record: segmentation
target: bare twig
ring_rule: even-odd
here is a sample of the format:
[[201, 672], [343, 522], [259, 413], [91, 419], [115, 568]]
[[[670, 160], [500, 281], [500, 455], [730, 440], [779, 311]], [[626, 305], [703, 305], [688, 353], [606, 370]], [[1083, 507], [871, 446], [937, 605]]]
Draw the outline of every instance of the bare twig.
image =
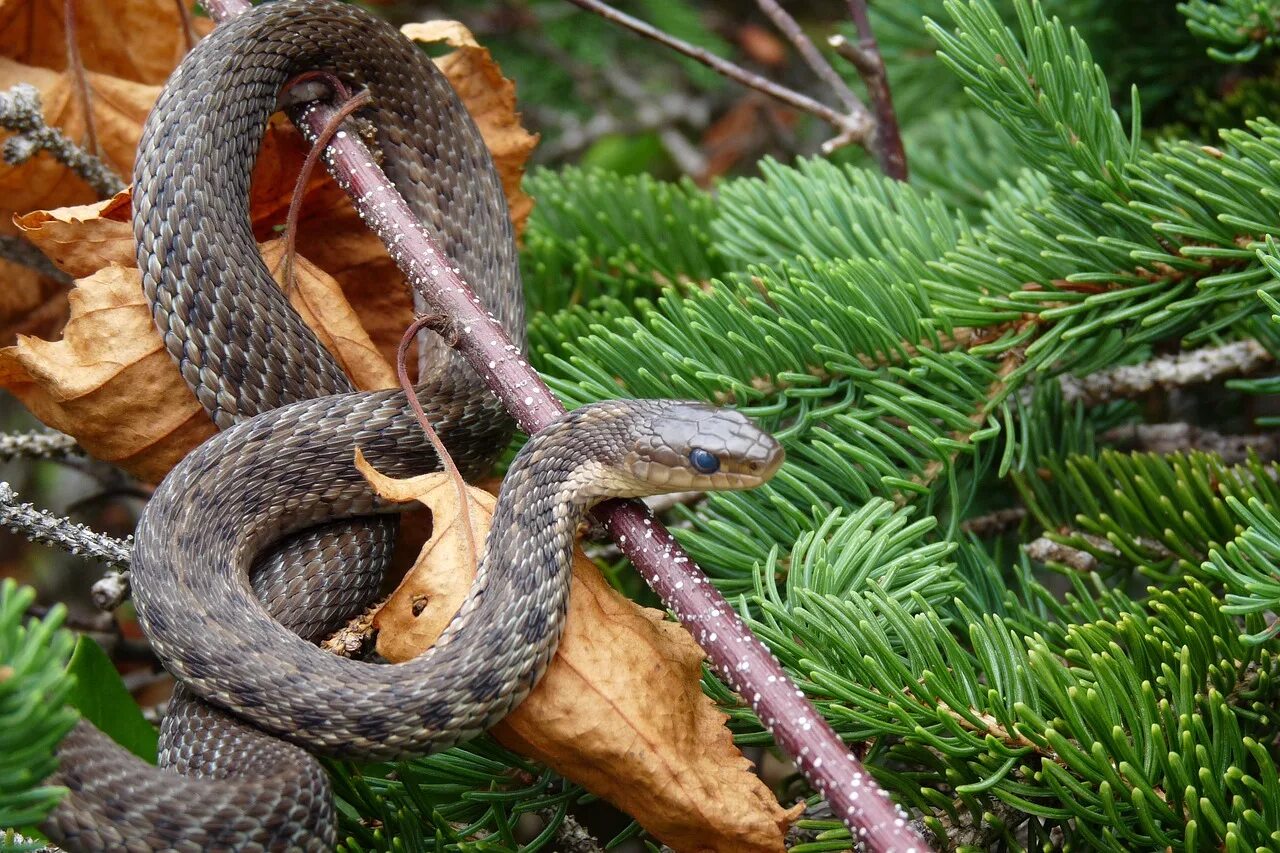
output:
[[962, 522], [960, 526], [963, 531], [982, 537], [986, 537], [999, 535], [1020, 524], [1027, 515], [1027, 510], [1021, 506], [999, 510], [980, 516], [973, 517]]
[[62, 459], [79, 453], [78, 445], [73, 437], [60, 432], [47, 431], [0, 434], [0, 463], [16, 459], [49, 460]]
[[[602, 853], [603, 848], [598, 840], [571, 814], [565, 814], [555, 834], [555, 843], [552, 848], [562, 853]], [[554, 819], [555, 813], [554, 809], [545, 809], [538, 812], [544, 821], [549, 822]]]
[[823, 145], [823, 151], [829, 153], [846, 144], [864, 143], [873, 131], [874, 119], [865, 108], [844, 114], [810, 97], [780, 85], [717, 56], [708, 51], [677, 38], [598, 0], [568, 0], [576, 5], [706, 65], [729, 79], [762, 92], [794, 108], [818, 117], [836, 129], [837, 135]]
[[66, 518], [61, 518], [36, 508], [29, 503], [19, 502], [17, 495], [8, 483], [0, 481], [0, 525], [24, 536], [31, 541], [60, 548], [72, 554], [86, 556], [99, 560], [112, 567], [125, 568], [129, 567], [132, 539], [121, 540], [92, 530]]
[[758, 6], [773, 22], [795, 47], [804, 60], [821, 80], [834, 92], [850, 113], [860, 112], [866, 113], [866, 107], [840, 76], [803, 31], [795, 19], [774, 0], [756, 0]]
[[1227, 377], [1247, 375], [1273, 362], [1272, 356], [1256, 341], [1251, 339], [1156, 358], [1142, 364], [1119, 367], [1081, 377], [1064, 376], [1059, 379], [1064, 400], [1069, 403], [1079, 401], [1089, 407], [1114, 400], [1137, 397], [1157, 388], [1168, 389], [1208, 383]]
[[1164, 423], [1160, 424], [1133, 424], [1112, 428], [1101, 435], [1102, 440], [1128, 450], [1135, 450], [1166, 454], [1197, 450], [1219, 454], [1226, 463], [1233, 464], [1246, 461], [1252, 452], [1266, 462], [1280, 458], [1280, 437], [1273, 434], [1254, 434], [1236, 435], [1224, 434], [1185, 423]]
[[0, 259], [7, 260], [33, 270], [63, 284], [70, 284], [72, 277], [56, 267], [51, 260], [29, 241], [19, 235], [0, 235]]
[[198, 35], [195, 30], [190, 10], [188, 8], [188, 4], [187, 0], [174, 0], [177, 10], [187, 50], [189, 51], [194, 47], [198, 40]]
[[[1060, 564], [1082, 572], [1092, 572], [1098, 569], [1098, 557], [1089, 551], [1042, 535], [1022, 548], [1031, 559], [1045, 563], [1051, 562]], [[1072, 531], [1068, 534], [1063, 534], [1059, 538], [1073, 537], [1086, 544], [1096, 552], [1111, 558], [1119, 558], [1124, 556], [1121, 550], [1105, 537], [1080, 531]], [[1178, 557], [1162, 543], [1146, 537], [1135, 537], [1133, 543], [1161, 560]]]
[[859, 44], [855, 46], [838, 34], [828, 41], [836, 51], [852, 62], [867, 88], [875, 116], [871, 137], [865, 143], [867, 149], [875, 156], [882, 171], [886, 176], [905, 181], [908, 177], [907, 162], [883, 60], [870, 25], [866, 0], [848, 0], [849, 10], [859, 37]]
[[[929, 849], [904, 812], [871, 777], [789, 677], [769, 649], [749, 631], [734, 610], [663, 527], [639, 504], [610, 500], [594, 512], [656, 592], [705, 649], [718, 674], [745, 698], [781, 747], [859, 840], [871, 851], [923, 851]], [[349, 194], [364, 220], [381, 239], [410, 284], [438, 314], [448, 318], [460, 332], [456, 348], [527, 433], [534, 434], [562, 415], [563, 407], [467, 285], [385, 175], [362, 140], [351, 134], [333, 138], [323, 158], [339, 185]], [[315, 105], [293, 112], [294, 119], [309, 137], [322, 131], [333, 109]], [[206, 0], [206, 7], [218, 21], [249, 9], [248, 0]]]
[[305, 194], [305, 189], [320, 155], [346, 119], [370, 100], [368, 90], [352, 95], [348, 95], [338, 79], [334, 77], [334, 97], [342, 98], [342, 102], [323, 131], [317, 138], [315, 145], [310, 149], [299, 171], [286, 217], [285, 230], [286, 247], [283, 256], [283, 287], [288, 294], [295, 285], [294, 272], [296, 252], [296, 240], [302, 200]]
[[422, 430], [434, 448], [443, 468], [453, 480], [459, 503], [459, 518], [464, 528], [468, 565], [478, 566], [478, 551], [475, 539], [467, 484], [457, 466], [423, 410], [415, 388], [409, 377], [407, 368], [408, 348], [423, 328], [430, 328], [453, 346], [452, 338], [454, 331], [449, 325], [449, 321], [433, 316], [417, 317], [405, 331], [398, 346], [396, 362], [397, 377]]
[[373, 620], [386, 602], [386, 597], [371, 605], [331, 636], [320, 643], [320, 648], [343, 657], [358, 659], [362, 658], [372, 649], [377, 632], [373, 625]]
[[[1096, 570], [1098, 566], [1097, 558], [1087, 551], [1064, 544], [1042, 536], [1022, 547], [1026, 554], [1036, 562], [1061, 564], [1081, 572], [1091, 572]], [[1101, 550], [1118, 557], [1121, 553], [1111, 543], [1101, 540], [1105, 546]]]
[[122, 540], [92, 530], [67, 518], [60, 518], [21, 501], [8, 483], [0, 481], [0, 527], [8, 527], [12, 532], [23, 535], [30, 541], [59, 548], [72, 554], [86, 556], [103, 562], [114, 569], [94, 585], [91, 592], [95, 605], [104, 610], [115, 609], [128, 595], [128, 569], [131, 557], [132, 537]]
[[13, 165], [21, 164], [40, 150], [45, 150], [87, 182], [101, 198], [109, 198], [124, 187], [124, 181], [103, 161], [74, 143], [59, 130], [46, 124], [41, 108], [39, 92], [35, 87], [27, 84], [18, 84], [0, 94], [0, 126], [16, 133], [4, 142], [3, 155], [5, 161]]

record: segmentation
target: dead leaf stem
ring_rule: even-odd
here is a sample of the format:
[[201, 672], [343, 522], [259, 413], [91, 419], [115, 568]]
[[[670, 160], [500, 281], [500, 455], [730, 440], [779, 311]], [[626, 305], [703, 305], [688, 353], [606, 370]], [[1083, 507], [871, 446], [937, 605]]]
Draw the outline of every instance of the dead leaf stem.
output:
[[85, 118], [85, 147], [94, 157], [101, 157], [102, 151], [98, 143], [92, 106], [92, 93], [78, 43], [77, 16], [75, 10], [75, 0], [64, 0], [64, 25], [67, 65], [72, 74], [76, 89], [80, 98]]
[[[448, 451], [425, 414], [407, 370], [408, 347], [423, 328], [438, 327], [439, 318], [425, 316], [416, 318], [403, 335], [397, 351], [396, 366], [397, 376], [419, 423], [435, 450], [443, 468], [453, 480], [459, 504], [459, 512], [467, 545], [467, 565], [478, 566], [478, 550], [475, 540], [467, 484]], [[442, 335], [447, 341], [450, 336]]]
[[343, 98], [342, 102], [309, 150], [299, 171], [286, 217], [285, 230], [285, 251], [283, 257], [282, 288], [287, 295], [295, 286], [294, 267], [296, 252], [296, 240], [302, 203], [307, 185], [316, 164], [329, 142], [345, 120], [370, 100], [370, 93], [366, 90], [350, 96], [336, 76], [323, 72], [310, 72], [294, 79], [286, 88], [308, 79], [323, 78], [328, 79], [335, 98]]

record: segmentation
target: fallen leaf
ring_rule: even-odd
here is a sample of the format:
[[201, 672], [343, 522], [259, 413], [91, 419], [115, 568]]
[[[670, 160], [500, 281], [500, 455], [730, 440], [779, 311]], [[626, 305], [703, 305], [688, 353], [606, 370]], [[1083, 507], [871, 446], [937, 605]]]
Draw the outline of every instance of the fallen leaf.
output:
[[15, 346], [0, 349], [0, 386], [12, 393], [44, 424], [75, 436], [85, 450], [95, 457], [118, 465], [146, 481], [155, 482], [192, 448], [216, 432], [214, 426], [183, 381], [152, 323], [150, 309], [142, 292], [140, 273], [135, 269], [111, 265], [78, 282], [69, 295], [71, 314], [59, 342], [23, 336]]
[[[175, 0], [73, 0], [78, 49], [85, 68], [126, 80], [154, 84], [162, 83], [189, 48]], [[0, 5], [0, 54], [28, 64], [59, 70], [67, 68], [65, 6], [63, 0], [4, 0]], [[207, 33], [213, 26], [211, 19], [191, 17], [191, 24], [197, 36]], [[195, 4], [184, 0], [189, 11]]]
[[86, 277], [105, 266], [135, 266], [135, 245], [131, 222], [131, 198], [129, 190], [124, 190], [110, 199], [90, 204], [35, 211], [14, 217], [14, 222], [24, 237], [40, 249], [59, 269], [76, 278]]
[[[143, 123], [159, 91], [158, 87], [98, 74], [90, 74], [89, 79], [95, 93], [92, 105], [94, 125], [103, 159], [127, 182]], [[90, 186], [47, 152], [38, 152], [22, 164], [0, 166], [0, 220], [0, 233], [14, 233], [15, 227], [9, 220], [15, 213], [95, 202], [98, 198]], [[26, 82], [39, 90], [45, 123], [58, 128], [73, 141], [82, 141], [87, 126], [81, 100], [75, 95], [69, 74], [19, 63], [0, 56], [0, 90]]]
[[469, 30], [458, 21], [436, 20], [405, 25], [400, 29], [407, 37], [422, 43], [443, 42], [457, 49], [434, 60], [456, 90], [463, 104], [476, 122], [501, 178], [517, 235], [521, 234], [534, 201], [521, 190], [521, 182], [528, 160], [540, 137], [528, 132], [520, 123], [520, 117], [516, 110], [515, 84], [505, 77], [487, 49], [478, 44]]
[[[492, 730], [498, 740], [517, 752], [540, 761], [626, 811], [657, 838], [678, 851], [781, 852], [786, 830], [804, 808], [783, 809], [735, 746], [724, 723], [727, 718], [700, 689], [703, 652], [683, 628], [666, 620], [660, 611], [640, 607], [609, 586], [589, 559], [575, 553], [572, 587], [564, 636], [546, 674], [525, 701]], [[459, 518], [457, 492], [450, 477], [440, 473], [398, 481], [377, 473], [358, 452], [356, 464], [379, 494], [396, 501], [418, 500], [433, 511], [433, 532], [413, 568], [375, 617], [378, 653], [393, 663], [411, 659], [434, 643], [465, 597], [475, 575]], [[487, 533], [496, 499], [479, 489], [469, 488], [473, 532], [479, 542]]]
[[[69, 295], [71, 314], [59, 342], [21, 336], [15, 346], [0, 348], [0, 386], [14, 394], [45, 424], [75, 436], [83, 448], [95, 457], [118, 465], [146, 482], [157, 482], [189, 450], [213, 434], [215, 428], [186, 385], [156, 331], [137, 268], [111, 264], [78, 281]], [[380, 355], [343, 296], [336, 281], [302, 257], [297, 259], [291, 301], [359, 388], [372, 389], [396, 385], [393, 368]], [[269, 267], [282, 257], [283, 239], [260, 246]]]
[[67, 285], [19, 264], [0, 261], [0, 279], [5, 283], [0, 289], [0, 346], [11, 344], [19, 334], [35, 335], [40, 337], [53, 336], [62, 328], [67, 312]]

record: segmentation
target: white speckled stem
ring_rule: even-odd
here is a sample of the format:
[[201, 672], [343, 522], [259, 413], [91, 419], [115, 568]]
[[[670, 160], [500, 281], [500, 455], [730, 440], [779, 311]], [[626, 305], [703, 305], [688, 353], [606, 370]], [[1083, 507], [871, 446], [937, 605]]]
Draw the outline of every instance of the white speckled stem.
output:
[[[745, 627], [728, 603], [659, 522], [642, 505], [634, 502], [612, 501], [601, 505], [595, 513], [627, 556], [706, 651], [720, 676], [747, 700], [778, 743], [868, 851], [913, 853], [930, 849], [908, 821], [906, 813], [889, 798], [790, 679], [769, 649]], [[565, 410], [440, 251], [360, 140], [349, 133], [337, 134], [322, 157], [333, 178], [347, 192], [367, 225], [380, 237], [409, 282], [437, 312], [451, 319], [458, 333], [457, 349], [507, 407], [522, 429], [532, 435], [562, 415]], [[314, 104], [293, 117], [303, 131], [312, 138], [323, 129], [334, 110]], [[205, 0], [205, 8], [220, 22], [251, 7], [247, 0]]]

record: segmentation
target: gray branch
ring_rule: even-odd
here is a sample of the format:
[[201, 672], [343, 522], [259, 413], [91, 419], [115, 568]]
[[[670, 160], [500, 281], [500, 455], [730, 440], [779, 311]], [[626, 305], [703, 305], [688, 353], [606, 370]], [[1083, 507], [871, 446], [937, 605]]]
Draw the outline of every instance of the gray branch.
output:
[[1088, 407], [1118, 399], [1135, 398], [1157, 388], [1168, 389], [1208, 383], [1227, 377], [1247, 375], [1274, 361], [1272, 357], [1256, 340], [1246, 340], [1157, 358], [1138, 365], [1124, 366], [1080, 377], [1063, 376], [1059, 379], [1064, 400], [1069, 403], [1081, 401]]
[[1269, 434], [1224, 434], [1185, 423], [1163, 423], [1159, 424], [1134, 424], [1112, 428], [1101, 435], [1102, 440], [1123, 449], [1168, 454], [1196, 450], [1218, 454], [1228, 465], [1246, 461], [1252, 451], [1265, 462], [1280, 458], [1280, 436]]
[[13, 235], [0, 235], [0, 258], [34, 270], [42, 275], [53, 279], [63, 284], [70, 284], [72, 277], [61, 270], [33, 244], [21, 236]]
[[18, 496], [7, 482], [0, 481], [0, 525], [26, 537], [30, 541], [59, 548], [69, 553], [97, 559], [114, 569], [94, 585], [91, 592], [95, 605], [104, 610], [114, 609], [129, 595], [128, 568], [131, 560], [132, 536], [122, 540], [94, 531], [83, 525], [38, 509], [31, 504], [19, 501]]
[[109, 165], [70, 140], [58, 128], [49, 126], [43, 116], [39, 92], [35, 87], [28, 84], [19, 84], [0, 94], [0, 125], [16, 133], [3, 144], [3, 160], [12, 165], [20, 165], [41, 150], [47, 151], [88, 183], [100, 198], [108, 198], [124, 188], [124, 182]]
[[80, 454], [76, 440], [71, 436], [60, 432], [44, 431], [31, 432], [0, 434], [0, 462], [6, 462], [18, 459], [45, 460], [57, 460]]

